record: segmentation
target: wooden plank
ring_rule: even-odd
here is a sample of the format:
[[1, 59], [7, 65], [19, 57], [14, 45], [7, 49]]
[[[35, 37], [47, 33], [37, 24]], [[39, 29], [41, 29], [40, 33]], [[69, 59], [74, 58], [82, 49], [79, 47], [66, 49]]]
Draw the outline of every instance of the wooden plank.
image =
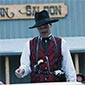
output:
[[79, 58], [78, 54], [75, 54], [75, 64], [76, 72], [78, 75], [79, 71]]
[[25, 83], [21, 84], [10, 84], [13, 85], [83, 85], [81, 83], [77, 82], [59, 82], [61, 83], [57, 82], [58, 83], [54, 82], [49, 82], [51, 83], [29, 83], [25, 84], [27, 83], [23, 84]]
[[5, 58], [5, 71], [6, 83], [8, 85], [10, 84], [10, 75], [9, 72], [10, 74], [9, 67], [9, 57], [7, 55]]

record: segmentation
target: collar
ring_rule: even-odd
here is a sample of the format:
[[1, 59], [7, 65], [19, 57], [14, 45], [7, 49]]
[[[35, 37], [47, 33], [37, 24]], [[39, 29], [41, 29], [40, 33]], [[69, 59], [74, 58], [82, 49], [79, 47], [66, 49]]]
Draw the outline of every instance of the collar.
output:
[[[48, 37], [46, 37], [46, 40], [48, 38], [48, 39], [51, 39], [52, 38], [52, 33], [49, 34]], [[42, 40], [43, 39], [40, 35], [39, 38]], [[45, 39], [45, 38], [44, 39]]]

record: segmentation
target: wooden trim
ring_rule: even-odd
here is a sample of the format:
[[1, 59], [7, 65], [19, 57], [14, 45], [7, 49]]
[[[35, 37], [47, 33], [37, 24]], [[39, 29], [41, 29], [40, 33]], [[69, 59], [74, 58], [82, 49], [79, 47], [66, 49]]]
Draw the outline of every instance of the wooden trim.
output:
[[79, 58], [78, 54], [75, 54], [75, 64], [76, 72], [78, 75], [79, 71]]
[[10, 77], [9, 64], [9, 57], [7, 55], [5, 58], [5, 71], [6, 83], [8, 85], [10, 84]]

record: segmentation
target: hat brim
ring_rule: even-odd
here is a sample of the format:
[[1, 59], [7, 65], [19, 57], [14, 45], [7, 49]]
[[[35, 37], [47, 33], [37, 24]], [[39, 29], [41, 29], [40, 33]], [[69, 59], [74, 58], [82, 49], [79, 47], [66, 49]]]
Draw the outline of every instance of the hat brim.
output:
[[31, 29], [39, 27], [48, 23], [52, 23], [60, 21], [57, 19], [47, 19], [40, 21], [31, 27], [28, 28]]

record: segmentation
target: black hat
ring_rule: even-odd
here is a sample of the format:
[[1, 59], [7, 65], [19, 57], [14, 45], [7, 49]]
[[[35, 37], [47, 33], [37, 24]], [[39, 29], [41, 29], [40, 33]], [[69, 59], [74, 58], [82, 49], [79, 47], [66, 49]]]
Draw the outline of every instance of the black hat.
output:
[[58, 19], [51, 19], [49, 16], [48, 12], [45, 10], [44, 10], [40, 12], [36, 12], [35, 15], [35, 24], [31, 27], [28, 28], [30, 29], [34, 28], [39, 27], [48, 23], [53, 23], [58, 21]]

